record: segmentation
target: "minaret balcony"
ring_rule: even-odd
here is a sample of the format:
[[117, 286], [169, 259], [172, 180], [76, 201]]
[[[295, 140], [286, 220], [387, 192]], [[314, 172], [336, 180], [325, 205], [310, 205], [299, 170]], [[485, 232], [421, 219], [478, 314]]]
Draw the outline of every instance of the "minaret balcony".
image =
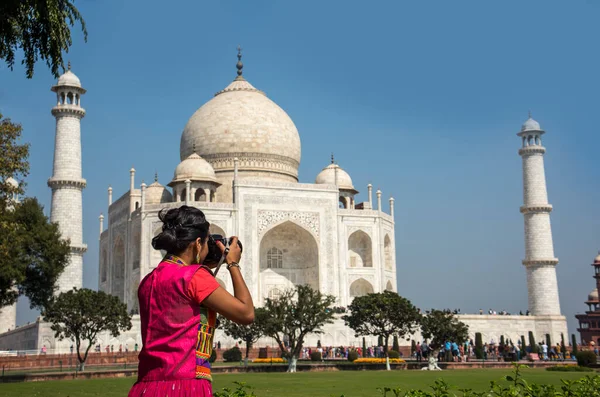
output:
[[559, 261], [558, 258], [542, 258], [540, 259], [526, 259], [522, 261], [522, 264], [526, 266], [536, 265], [539, 266], [553, 266], [557, 265]]
[[527, 156], [539, 154], [543, 154], [542, 155], [546, 153], [546, 151], [545, 147], [537, 145], [533, 145], [531, 146], [527, 146], [520, 149], [519, 148], [519, 152], [518, 152], [520, 156]]
[[71, 252], [77, 254], [84, 254], [87, 250], [88, 249], [87, 244], [81, 244], [77, 245], [71, 244], [70, 247]]
[[86, 112], [84, 108], [83, 108], [78, 105], [67, 104], [57, 105], [57, 106], [53, 107], [51, 112], [53, 116], [68, 115], [74, 115], [80, 117], [84, 117]]
[[552, 205], [550, 204], [536, 204], [532, 205], [525, 205], [520, 207], [520, 211], [522, 214], [537, 213], [550, 213], [553, 209]]
[[47, 183], [49, 187], [53, 189], [62, 188], [68, 188], [83, 189], [86, 187], [87, 181], [84, 179], [70, 179], [54, 178], [50, 178]]

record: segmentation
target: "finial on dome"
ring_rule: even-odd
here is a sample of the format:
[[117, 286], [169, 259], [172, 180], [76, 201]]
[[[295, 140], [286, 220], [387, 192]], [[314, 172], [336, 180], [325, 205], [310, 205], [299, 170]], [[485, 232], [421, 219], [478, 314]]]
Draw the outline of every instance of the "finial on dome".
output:
[[335, 164], [334, 153], [332, 153], [331, 156], [331, 164]]
[[68, 71], [72, 70], [71, 69], [71, 63], [69, 59], [68, 64]]
[[158, 182], [158, 176], [157, 171], [155, 171], [154, 182]]
[[528, 117], [531, 119], [532, 118], [531, 111], [530, 109], [528, 112]]
[[196, 145], [197, 144], [193, 143], [193, 153], [196, 153]]
[[237, 76], [235, 80], [237, 81], [244, 80], [243, 75], [242, 77], [243, 71], [243, 64], [241, 60], [242, 58], [242, 52], [241, 54], [242, 49], [240, 45], [238, 45], [237, 50], [238, 51], [237, 55], [238, 61], [236, 65], [237, 71]]

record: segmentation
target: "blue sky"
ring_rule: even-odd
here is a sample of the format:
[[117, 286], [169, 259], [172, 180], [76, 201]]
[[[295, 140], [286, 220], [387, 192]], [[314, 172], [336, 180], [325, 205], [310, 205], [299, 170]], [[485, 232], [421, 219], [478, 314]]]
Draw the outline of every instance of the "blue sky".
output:
[[[461, 308], [463, 312], [492, 309], [514, 311], [527, 308], [523, 235], [521, 170], [518, 131], [529, 110], [547, 132], [545, 139], [549, 198], [555, 209], [552, 218], [562, 310], [569, 320], [569, 332], [575, 332], [574, 314], [585, 309], [583, 302], [594, 285], [591, 263], [599, 248], [600, 168], [595, 164], [600, 140], [596, 131], [600, 86], [600, 1], [431, 1], [373, 2], [333, 1], [175, 2], [106, 0], [76, 2], [88, 25], [89, 39], [85, 44], [75, 28], [74, 45], [67, 56], [88, 92], [81, 101], [88, 113], [82, 123], [84, 175], [89, 184], [84, 193], [84, 237], [89, 247], [84, 262], [84, 286], [97, 288], [99, 214], [107, 211], [107, 186], [112, 183], [117, 198], [127, 190], [130, 166], [138, 169], [137, 184], [152, 180], [155, 170], [166, 184], [179, 160], [179, 138], [191, 114], [235, 77], [236, 45], [244, 47], [244, 76], [287, 111], [298, 127], [302, 141], [301, 182], [312, 182], [333, 151], [340, 165], [349, 172], [364, 201], [368, 182], [383, 191], [386, 204], [390, 194], [396, 198], [396, 240], [399, 292], [423, 308]], [[54, 130], [52, 78], [40, 62], [33, 79], [27, 80], [20, 64], [12, 72], [0, 65], [0, 111], [23, 125], [25, 141], [32, 143], [28, 194], [39, 198], [49, 209], [50, 193], [46, 183], [52, 172]], [[33, 320], [34, 314], [20, 312], [18, 323]]]

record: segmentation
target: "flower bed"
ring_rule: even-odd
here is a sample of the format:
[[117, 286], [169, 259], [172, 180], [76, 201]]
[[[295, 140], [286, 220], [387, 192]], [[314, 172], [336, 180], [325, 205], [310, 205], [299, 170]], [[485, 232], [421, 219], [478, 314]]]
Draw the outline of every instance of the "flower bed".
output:
[[[359, 358], [352, 362], [358, 364], [384, 364], [386, 363], [386, 359], [384, 358]], [[405, 363], [405, 360], [397, 358], [390, 358], [389, 361], [390, 364], [396, 364]]]
[[286, 361], [282, 358], [260, 358], [252, 360], [252, 363], [264, 363], [268, 364], [275, 363], [285, 363]]

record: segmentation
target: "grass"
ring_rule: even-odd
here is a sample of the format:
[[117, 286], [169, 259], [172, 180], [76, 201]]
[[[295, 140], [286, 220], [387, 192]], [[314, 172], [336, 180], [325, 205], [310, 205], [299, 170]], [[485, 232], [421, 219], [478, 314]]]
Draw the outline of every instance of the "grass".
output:
[[[214, 389], [219, 390], [224, 387], [234, 387], [233, 382], [238, 381], [245, 382], [254, 387], [255, 394], [260, 397], [283, 396], [294, 397], [298, 396], [325, 397], [345, 395], [349, 397], [369, 397], [377, 395], [376, 388], [385, 386], [394, 387], [428, 389], [435, 379], [442, 377], [452, 385], [463, 388], [471, 388], [478, 391], [483, 391], [491, 380], [497, 380], [511, 372], [507, 369], [473, 369], [436, 372], [422, 371], [356, 371], [328, 372], [304, 372], [293, 374], [278, 373], [214, 374]], [[125, 396], [136, 379], [130, 378], [103, 379], [37, 382], [10, 384], [0, 384], [0, 396], [7, 397], [37, 396], [48, 397], [78, 397], [97, 396], [110, 397]], [[526, 369], [523, 377], [530, 382], [560, 385], [560, 379], [574, 380], [583, 377], [583, 373], [554, 373], [539, 369]]]

